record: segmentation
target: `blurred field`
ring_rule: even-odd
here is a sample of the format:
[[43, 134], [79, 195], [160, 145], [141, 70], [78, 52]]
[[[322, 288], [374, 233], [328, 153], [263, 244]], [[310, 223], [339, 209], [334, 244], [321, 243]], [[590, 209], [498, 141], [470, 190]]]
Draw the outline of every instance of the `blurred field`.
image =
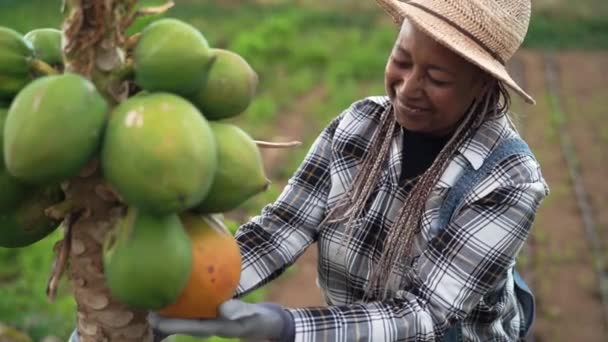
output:
[[[595, 255], [591, 252], [560, 145], [561, 127], [565, 127], [573, 143], [584, 185], [588, 192], [603, 249], [601, 257], [607, 262], [608, 216], [601, 210], [608, 205], [608, 186], [604, 176], [608, 167], [608, 122], [604, 111], [608, 104], [608, 0], [533, 0], [534, 14], [524, 49], [509, 66], [538, 102], [536, 107], [527, 107], [517, 102], [514, 109], [521, 117], [521, 128], [543, 165], [552, 193], [540, 211], [532, 237], [520, 262], [538, 297], [539, 309], [533, 339], [537, 341], [608, 341], [607, 317], [603, 317], [597, 271], [593, 268]], [[256, 197], [230, 215], [235, 225], [258, 213], [262, 206], [275, 198], [306, 153], [309, 146], [323, 127], [353, 101], [364, 96], [382, 94], [384, 65], [397, 30], [372, 1], [348, 0], [323, 1], [317, 0], [200, 1], [192, 0], [176, 0], [176, 7], [167, 15], [188, 21], [200, 29], [213, 46], [231, 49], [243, 55], [260, 75], [260, 88], [254, 104], [236, 122], [259, 140], [302, 140], [303, 146], [290, 151], [265, 150], [265, 165], [273, 184], [267, 192]], [[56, 303], [48, 303], [44, 292], [53, 259], [52, 246], [60, 237], [60, 231], [25, 250], [0, 249], [0, 322], [23, 330], [37, 342], [50, 335], [65, 340], [74, 325], [74, 305], [65, 282]], [[290, 305], [320, 305], [320, 297], [315, 285], [315, 251], [313, 246], [289, 273], [257, 293], [257, 300], [264, 298]], [[0, 26], [12, 27], [24, 33], [35, 27], [58, 26], [61, 21], [59, 0], [0, 0]], [[547, 65], [557, 65], [557, 89], [551, 89], [547, 76]]]

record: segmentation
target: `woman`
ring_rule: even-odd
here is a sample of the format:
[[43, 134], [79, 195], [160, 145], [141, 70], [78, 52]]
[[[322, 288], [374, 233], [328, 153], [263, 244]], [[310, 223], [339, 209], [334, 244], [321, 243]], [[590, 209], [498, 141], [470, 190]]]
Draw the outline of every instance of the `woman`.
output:
[[318, 281], [329, 306], [318, 308], [283, 308], [274, 304], [248, 304], [234, 298], [220, 306], [220, 318], [213, 320], [180, 320], [151, 315], [148, 321], [161, 333], [292, 341], [470, 341], [513, 341], [525, 336], [533, 317], [533, 299], [514, 269], [516, 258], [529, 233], [536, 210], [548, 191], [536, 160], [507, 118], [510, 102], [507, 86], [530, 103], [534, 101], [508, 75], [504, 65], [524, 40], [530, 16], [530, 0], [378, 0], [402, 27], [384, 72], [387, 97], [369, 97], [354, 103], [326, 127], [277, 201], [265, 207], [261, 215], [241, 227], [237, 235], [243, 257], [243, 270], [237, 298], [275, 278], [315, 241], [319, 249]]

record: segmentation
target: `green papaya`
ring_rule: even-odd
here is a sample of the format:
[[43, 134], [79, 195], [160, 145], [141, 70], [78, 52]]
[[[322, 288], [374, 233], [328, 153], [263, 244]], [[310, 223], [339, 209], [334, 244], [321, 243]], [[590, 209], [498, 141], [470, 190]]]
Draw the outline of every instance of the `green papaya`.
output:
[[24, 199], [14, 203], [10, 206], [5, 207], [0, 210], [0, 247], [5, 247], [14, 248], [27, 246], [36, 242], [47, 236], [59, 227], [59, 222], [49, 218], [45, 213], [45, 209], [63, 200], [63, 191], [57, 186], [49, 186], [37, 189], [28, 194]]
[[14, 248], [27, 246], [47, 236], [57, 228], [58, 223], [46, 217], [44, 210], [49, 206], [62, 200], [62, 191], [57, 187], [53, 187], [37, 189], [27, 185], [16, 179], [7, 172], [4, 165], [4, 159], [2, 155], [4, 136], [3, 138], [4, 126], [7, 110], [0, 107], [0, 190], [0, 235], [0, 247], [9, 247]]
[[237, 126], [230, 124], [211, 121], [210, 125], [215, 137], [218, 151], [218, 165], [211, 188], [205, 198], [194, 210], [200, 213], [219, 213], [231, 210], [237, 207], [253, 196], [267, 189], [269, 182], [266, 177], [260, 152], [254, 140], [243, 130]]
[[4, 165], [3, 148], [4, 134], [3, 136], [5, 119], [8, 111], [6, 108], [0, 108], [0, 189], [3, 189], [0, 192], [0, 212], [8, 210], [14, 207], [14, 204], [19, 202], [24, 198], [25, 194], [29, 191], [29, 187], [24, 184], [20, 181], [16, 179], [8, 173]]
[[134, 50], [135, 76], [136, 83], [142, 88], [149, 91], [156, 91], [169, 92], [184, 96], [193, 93], [201, 86], [211, 62], [212, 58], [208, 42], [201, 32], [189, 24], [173, 18], [165, 18], [153, 22], [143, 30]]
[[61, 45], [62, 35], [62, 31], [52, 28], [41, 28], [39, 29], [35, 29], [27, 33], [24, 37], [25, 40], [30, 43], [33, 48], [35, 57], [51, 65], [59, 65], [63, 64], [62, 49]]
[[23, 37], [19, 32], [5, 27], [0, 27], [0, 100], [9, 100], [17, 94], [24, 86], [30, 82], [29, 69], [29, 60], [33, 55], [33, 50], [31, 46]]
[[131, 206], [128, 210], [126, 216], [120, 220], [112, 231], [107, 236], [103, 246], [103, 263], [108, 287], [113, 296], [126, 305], [144, 310], [157, 310], [175, 302], [188, 281], [192, 265], [192, 250], [190, 240], [177, 214], [170, 214], [166, 216], [158, 216], [145, 213]]
[[214, 60], [209, 70], [208, 75], [203, 84], [196, 93], [189, 97], [192, 102], [200, 109], [207, 119], [212, 120], [224, 119], [238, 115], [248, 108], [254, 97], [259, 83], [257, 74], [243, 57], [231, 51], [222, 49], [212, 49]]
[[31, 187], [19, 181], [10, 175], [4, 168], [0, 168], [0, 189], [3, 189], [0, 193], [0, 212], [8, 210], [13, 207], [15, 203], [19, 203], [25, 198], [26, 194], [30, 191]]
[[107, 127], [101, 154], [101, 163], [105, 178], [116, 188], [126, 202], [151, 212], [166, 214], [183, 210], [192, 207], [201, 201], [209, 190], [217, 163], [216, 144], [211, 130], [206, 120], [196, 108], [186, 100], [176, 95], [167, 93], [155, 93], [147, 95], [129, 98], [114, 109]]
[[7, 169], [11, 175], [25, 182], [33, 184], [46, 184], [57, 183], [74, 175], [91, 159], [98, 150], [105, 125], [108, 109], [108, 104], [92, 83], [80, 75], [72, 74], [64, 74], [42, 77], [28, 84], [15, 98], [9, 110], [5, 125], [4, 150], [4, 157]]
[[4, 107], [1, 103], [0, 106], [0, 158], [0, 169], [4, 169], [5, 166], [4, 161], [3, 153], [4, 135], [4, 129], [7, 113], [8, 115], [8, 108]]

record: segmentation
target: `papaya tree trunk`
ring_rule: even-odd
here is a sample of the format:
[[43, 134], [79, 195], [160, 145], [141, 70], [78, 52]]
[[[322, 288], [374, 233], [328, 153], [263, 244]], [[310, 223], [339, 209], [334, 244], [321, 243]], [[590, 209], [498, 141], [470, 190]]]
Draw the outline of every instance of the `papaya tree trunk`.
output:
[[99, 172], [95, 171], [92, 175], [72, 180], [66, 190], [66, 195], [70, 199], [86, 208], [84, 213], [71, 228], [70, 236], [71, 246], [69, 254], [69, 277], [71, 281], [74, 296], [77, 303], [77, 324], [81, 342], [104, 341], [151, 341], [152, 334], [146, 321], [147, 312], [132, 309], [113, 299], [106, 285], [103, 269], [102, 256], [102, 247], [105, 237], [121, 208], [114, 206], [100, 190], [104, 188], [103, 181], [99, 176]]
[[[77, 305], [77, 328], [82, 342], [105, 341], [152, 341], [152, 333], [146, 321], [147, 312], [132, 309], [113, 299], [106, 285], [102, 259], [102, 248], [105, 237], [122, 206], [104, 182], [95, 158], [80, 174], [64, 184], [64, 189], [67, 199], [76, 204], [80, 211], [73, 224], [66, 228], [66, 234], [63, 244], [67, 246], [68, 262], [67, 271]], [[113, 106], [128, 96], [128, 85], [116, 75], [123, 75], [129, 61], [124, 60], [127, 38], [123, 36], [124, 29], [134, 12], [137, 0], [64, 0], [64, 8], [65, 20], [62, 28], [64, 35], [63, 49], [66, 72], [79, 73], [92, 80], [99, 90]], [[69, 93], [65, 98], [69, 102]]]

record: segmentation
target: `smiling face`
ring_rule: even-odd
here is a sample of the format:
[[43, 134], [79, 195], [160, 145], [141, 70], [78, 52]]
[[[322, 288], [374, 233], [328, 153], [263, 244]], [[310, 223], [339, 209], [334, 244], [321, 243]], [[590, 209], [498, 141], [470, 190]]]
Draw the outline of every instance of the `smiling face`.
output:
[[387, 93], [393, 105], [396, 119], [400, 125], [409, 130], [437, 135], [445, 135], [452, 132], [466, 113], [475, 98], [480, 95], [484, 87], [486, 76], [481, 70], [414, 27], [411, 23], [405, 20], [386, 66], [385, 75], [385, 85]]

